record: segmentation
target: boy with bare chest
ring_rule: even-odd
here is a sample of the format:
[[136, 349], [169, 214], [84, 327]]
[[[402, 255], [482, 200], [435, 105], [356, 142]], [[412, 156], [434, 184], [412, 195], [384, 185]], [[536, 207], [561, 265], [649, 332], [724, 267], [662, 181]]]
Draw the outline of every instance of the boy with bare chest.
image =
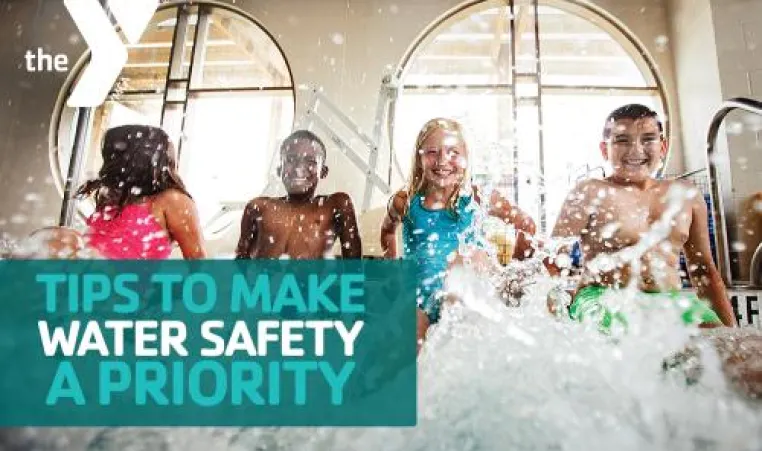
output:
[[[618, 251], [635, 246], [667, 212], [669, 189], [677, 183], [684, 191], [686, 197], [673, 205], [674, 209], [669, 215], [670, 229], [658, 237], [663, 239], [658, 245], [644, 250], [640, 260], [640, 270], [639, 289], [646, 292], [670, 291], [680, 289], [681, 280], [676, 269], [679, 263], [679, 253], [688, 241], [695, 208], [700, 210], [704, 200], [694, 194], [697, 190], [686, 183], [656, 180], [647, 192], [632, 186], [622, 186], [609, 180], [589, 180], [579, 184], [574, 194], [583, 201], [592, 199], [587, 209], [586, 220], [579, 233], [580, 239], [586, 258], [593, 261], [602, 254], [597, 267], [605, 271], [596, 275], [600, 283], [609, 286], [626, 285], [631, 279], [632, 266], [624, 262], [619, 263], [605, 257]], [[558, 236], [563, 236], [577, 221], [564, 219], [563, 225], [557, 227]], [[567, 212], [582, 207], [570, 202], [566, 207]], [[608, 268], [607, 262], [614, 264], [615, 268]], [[581, 211], [579, 216], [586, 217]]]
[[245, 209], [241, 224], [241, 233], [236, 252], [236, 259], [263, 258], [321, 259], [330, 253], [337, 239], [341, 242], [342, 258], [361, 258], [362, 247], [353, 205], [348, 194], [339, 192], [326, 196], [315, 196], [318, 181], [326, 176], [329, 169], [325, 165], [326, 150], [321, 140], [311, 132], [302, 130], [290, 134], [281, 147], [279, 173], [288, 195], [280, 198], [259, 197], [252, 200]]
[[[580, 284], [570, 308], [571, 315], [578, 319], [595, 310], [600, 311], [599, 299], [607, 290], [621, 288], [635, 281], [642, 292], [667, 294], [676, 298], [681, 287], [678, 265], [680, 250], [685, 253], [692, 282], [699, 298], [710, 301], [712, 309], [707, 308], [700, 299], [690, 298], [682, 317], [685, 322], [696, 322], [706, 326], [735, 325], [734, 315], [721, 278], [712, 260], [708, 234], [706, 205], [698, 190], [687, 182], [655, 179], [655, 174], [666, 155], [667, 147], [656, 113], [643, 105], [628, 105], [613, 111], [607, 120], [600, 148], [604, 158], [611, 163], [614, 172], [604, 180], [587, 180], [579, 184], [567, 197], [553, 231], [553, 237], [578, 237], [586, 262], [587, 274]], [[606, 311], [601, 325], [608, 328], [616, 315]]]

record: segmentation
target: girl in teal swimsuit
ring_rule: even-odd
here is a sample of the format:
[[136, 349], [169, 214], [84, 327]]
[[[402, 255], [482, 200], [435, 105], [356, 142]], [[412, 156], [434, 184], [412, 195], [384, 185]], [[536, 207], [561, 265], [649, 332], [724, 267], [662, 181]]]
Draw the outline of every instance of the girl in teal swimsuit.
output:
[[[393, 258], [400, 256], [397, 249], [396, 232], [397, 226], [402, 222], [403, 230], [403, 247], [401, 256], [417, 261], [417, 272], [418, 336], [420, 344], [430, 324], [438, 322], [442, 299], [445, 295], [443, 288], [448, 268], [462, 258], [462, 246], [473, 249], [483, 249], [481, 234], [474, 226], [477, 216], [482, 210], [477, 192], [468, 182], [468, 150], [464, 140], [462, 127], [455, 120], [438, 118], [427, 121], [418, 136], [411, 174], [406, 189], [397, 192], [390, 200], [381, 232], [381, 243], [386, 257]], [[533, 220], [507, 201], [496, 190], [491, 196], [487, 213], [515, 226], [518, 235], [513, 258], [523, 258], [531, 253], [530, 241], [525, 234], [533, 235], [536, 229]], [[482, 251], [476, 251], [475, 258], [482, 260], [486, 257]]]

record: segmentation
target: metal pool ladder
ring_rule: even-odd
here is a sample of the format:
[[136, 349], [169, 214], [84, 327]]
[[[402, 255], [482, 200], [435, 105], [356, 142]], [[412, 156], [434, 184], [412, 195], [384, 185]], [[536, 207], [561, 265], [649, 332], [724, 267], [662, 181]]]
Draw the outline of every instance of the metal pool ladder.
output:
[[[707, 160], [709, 171], [709, 178], [711, 189], [711, 195], [712, 213], [715, 219], [715, 232], [717, 251], [717, 260], [718, 269], [727, 287], [731, 287], [733, 282], [730, 267], [730, 259], [726, 218], [725, 215], [723, 194], [719, 182], [719, 173], [716, 161], [716, 143], [720, 128], [725, 118], [731, 111], [740, 110], [762, 116], [762, 102], [746, 98], [735, 98], [724, 101], [716, 112], [710, 124], [707, 139]], [[758, 275], [760, 265], [762, 265], [762, 250], [758, 247], [752, 260], [752, 270], [758, 269], [751, 274], [751, 288], [762, 289], [762, 284]]]

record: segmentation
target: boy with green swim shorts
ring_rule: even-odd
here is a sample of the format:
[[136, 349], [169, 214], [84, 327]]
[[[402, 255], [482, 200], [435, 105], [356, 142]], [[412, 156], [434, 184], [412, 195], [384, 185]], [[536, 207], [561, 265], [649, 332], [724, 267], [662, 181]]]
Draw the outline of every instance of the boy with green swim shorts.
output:
[[[608, 294], [616, 294], [614, 289], [596, 285], [589, 285], [577, 291], [569, 308], [569, 314], [571, 318], [580, 321], [591, 319], [598, 321], [600, 330], [607, 334], [614, 327], [619, 326], [627, 328], [628, 322], [627, 318], [622, 312], [613, 310], [603, 303], [602, 298]], [[697, 324], [709, 326], [722, 324], [720, 318], [707, 304], [692, 293], [683, 293], [676, 291], [662, 293], [654, 293], [640, 292], [635, 298], [635, 302], [651, 303], [666, 300], [675, 304], [679, 309], [682, 322], [687, 325]]]
[[[609, 175], [603, 179], [587, 179], [578, 184], [566, 198], [552, 233], [553, 238], [578, 238], [585, 261], [584, 273], [568, 310], [572, 318], [580, 320], [594, 316], [603, 330], [609, 330], [616, 322], [628, 323], [622, 313], [610, 310], [601, 299], [607, 293], [635, 283], [644, 294], [635, 297], [645, 305], [659, 297], [677, 302], [684, 322], [705, 327], [735, 326], [735, 317], [722, 280], [712, 260], [708, 233], [706, 204], [699, 191], [686, 181], [657, 179], [656, 175], [667, 153], [667, 145], [657, 113], [642, 105], [630, 104], [613, 111], [606, 120], [600, 145], [602, 156], [610, 165]], [[697, 295], [680, 293], [679, 256], [681, 250], [685, 254], [692, 283]], [[569, 269], [569, 258], [557, 258], [545, 263], [552, 274], [557, 275]]]

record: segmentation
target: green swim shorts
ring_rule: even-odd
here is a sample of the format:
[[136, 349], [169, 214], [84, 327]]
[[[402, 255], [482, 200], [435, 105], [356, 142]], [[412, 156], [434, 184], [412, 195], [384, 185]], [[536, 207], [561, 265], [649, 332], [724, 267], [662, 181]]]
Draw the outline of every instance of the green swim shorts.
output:
[[[622, 312], [612, 311], [601, 302], [601, 298], [612, 289], [600, 286], [588, 286], [581, 289], [576, 295], [570, 307], [569, 313], [572, 319], [581, 321], [592, 316], [600, 318], [599, 327], [603, 333], [608, 333], [616, 322], [627, 328], [627, 320]], [[696, 325], [706, 323], [722, 324], [718, 316], [707, 304], [692, 293], [684, 293], [677, 291], [665, 293], [642, 293], [643, 297], [665, 297], [675, 302], [686, 300], [690, 304], [682, 309], [681, 318], [686, 325]]]

